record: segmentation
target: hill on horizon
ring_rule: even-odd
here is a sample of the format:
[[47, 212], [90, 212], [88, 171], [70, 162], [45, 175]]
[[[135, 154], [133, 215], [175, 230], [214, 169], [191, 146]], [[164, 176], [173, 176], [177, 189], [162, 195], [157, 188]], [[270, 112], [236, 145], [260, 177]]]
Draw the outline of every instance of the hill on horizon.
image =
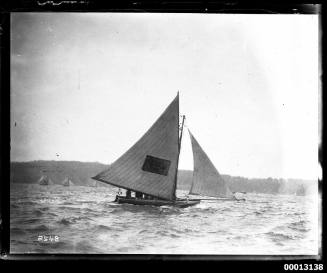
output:
[[[57, 161], [35, 160], [37, 161], [19, 162], [11, 162], [10, 175], [10, 182], [12, 183], [35, 184], [43, 175], [47, 175], [56, 184], [61, 184], [67, 176], [72, 180], [75, 185], [86, 186], [90, 185], [95, 182], [91, 177], [106, 169], [109, 165], [97, 162], [63, 161]], [[277, 193], [282, 194], [293, 194], [303, 185], [307, 194], [314, 190], [315, 181], [311, 180], [292, 179], [260, 178], [248, 178], [237, 176], [222, 174], [223, 178], [229, 186], [232, 191], [237, 192]], [[189, 190], [192, 182], [193, 170], [179, 170], [178, 175], [178, 181], [177, 188], [183, 190]], [[109, 187], [111, 186], [104, 183], [100, 183]]]

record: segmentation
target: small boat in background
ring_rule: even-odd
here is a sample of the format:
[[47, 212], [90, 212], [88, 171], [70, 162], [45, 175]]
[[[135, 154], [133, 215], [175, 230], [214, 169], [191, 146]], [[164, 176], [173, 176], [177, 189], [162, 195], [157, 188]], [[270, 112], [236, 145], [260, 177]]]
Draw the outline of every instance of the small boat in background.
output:
[[43, 175], [38, 181], [37, 183], [40, 185], [52, 185], [54, 184], [52, 180], [47, 176], [45, 175]]
[[303, 184], [302, 183], [296, 191], [296, 196], [305, 196], [306, 191], [305, 188]]
[[62, 183], [63, 186], [74, 186], [74, 184], [71, 179], [70, 179], [66, 177]]

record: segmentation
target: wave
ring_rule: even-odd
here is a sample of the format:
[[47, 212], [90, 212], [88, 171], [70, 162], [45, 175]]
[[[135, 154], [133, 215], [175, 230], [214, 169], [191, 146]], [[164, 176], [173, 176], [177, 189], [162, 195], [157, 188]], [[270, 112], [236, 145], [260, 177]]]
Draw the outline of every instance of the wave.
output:
[[[311, 229], [306, 225], [310, 222], [304, 220], [300, 220], [300, 221], [289, 223], [284, 224], [276, 227], [273, 229], [276, 231], [289, 232], [296, 231], [302, 233], [308, 232]], [[296, 237], [297, 236], [299, 236], [299, 233], [296, 233]], [[294, 238], [295, 236], [295, 235], [293, 236]], [[291, 230], [293, 231], [290, 231]]]
[[68, 225], [73, 224], [73, 221], [65, 218], [62, 219], [58, 221], [59, 224]]
[[112, 227], [104, 225], [99, 225], [95, 228], [99, 231], [114, 231], [121, 230], [113, 227]]
[[74, 248], [74, 252], [77, 253], [86, 253], [90, 254], [91, 253], [99, 253], [99, 250], [88, 241], [84, 240], [77, 243]]
[[145, 234], [151, 232], [149, 229], [143, 229], [139, 231], [138, 234]]
[[[219, 209], [211, 207], [196, 207], [192, 210], [195, 212], [206, 213], [213, 214], [218, 212], [219, 210]], [[230, 209], [228, 208], [225, 208], [221, 209], [222, 211], [226, 209]]]
[[49, 227], [43, 224], [41, 225], [39, 225], [35, 227], [31, 228], [28, 229], [31, 231], [40, 232], [49, 231]]
[[62, 205], [75, 205], [75, 203], [69, 202], [66, 202], [62, 203]]
[[44, 214], [41, 210], [37, 209], [38, 210], [34, 210], [33, 213], [35, 216], [39, 217], [43, 215]]
[[77, 203], [86, 204], [97, 204], [97, 202], [95, 201], [86, 201], [80, 200], [82, 201], [77, 201]]
[[255, 211], [253, 212], [257, 215], [261, 215], [266, 213], [268, 211], [266, 209], [262, 209], [264, 210]]
[[81, 211], [83, 209], [79, 207], [75, 208], [77, 207], [62, 206], [57, 206], [59, 207], [55, 207], [61, 210], [77, 211]]
[[17, 204], [22, 206], [31, 205], [37, 205], [40, 203], [33, 201], [21, 201], [17, 202]]
[[188, 208], [181, 208], [170, 206], [162, 206], [158, 207], [152, 207], [152, 212], [157, 213], [159, 209], [159, 213], [162, 215], [174, 215], [178, 214], [178, 215], [186, 211], [188, 211]]
[[87, 216], [78, 216], [76, 217], [69, 217], [68, 219], [68, 217], [60, 219], [60, 220], [56, 222], [63, 225], [69, 225], [74, 224], [81, 220], [84, 221], [84, 220], [89, 221], [93, 221], [92, 219]]
[[47, 245], [47, 248], [54, 249], [59, 249], [64, 250], [62, 249], [67, 248], [72, 244], [67, 243], [69, 242], [62, 241], [58, 241], [60, 242], [39, 242], [39, 244], [43, 245]]
[[179, 235], [182, 233], [180, 231], [176, 230], [158, 230], [155, 232], [155, 236], [156, 235], [172, 238], [180, 238], [183, 236]]
[[42, 221], [38, 218], [31, 218], [27, 219], [21, 219], [17, 222], [19, 222], [23, 224], [32, 224]]
[[23, 235], [27, 233], [22, 229], [15, 227], [10, 229], [10, 234], [13, 235]]
[[280, 233], [271, 231], [264, 234], [268, 235], [272, 240], [273, 238], [273, 240], [278, 242], [282, 240], [282, 241], [287, 240], [294, 240], [295, 238], [296, 237], [288, 234], [282, 233]]
[[307, 227], [308, 221], [300, 220], [301, 221], [291, 223], [289, 226], [289, 228], [297, 231], [303, 232], [307, 232], [311, 229]]

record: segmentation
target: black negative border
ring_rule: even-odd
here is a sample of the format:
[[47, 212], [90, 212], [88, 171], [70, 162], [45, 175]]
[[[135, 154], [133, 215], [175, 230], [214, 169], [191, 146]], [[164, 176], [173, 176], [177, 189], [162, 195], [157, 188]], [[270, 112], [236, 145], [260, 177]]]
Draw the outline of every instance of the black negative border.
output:
[[[280, 255], [276, 256], [264, 255], [221, 255], [217, 256], [209, 255], [105, 255], [43, 254], [9, 254], [9, 221], [10, 161], [10, 33], [10, 12], [17, 12], [147, 12], [174, 13], [205, 13], [224, 14], [228, 13], [239, 14], [320, 14], [320, 61], [324, 58], [323, 50], [325, 43], [325, 37], [323, 33], [322, 20], [325, 15], [325, 7], [322, 1], [314, 1], [310, 3], [303, 1], [291, 1], [287, 0], [282, 2], [256, 1], [245, 3], [234, 1], [192, 1], [188, 2], [174, 1], [109, 1], [105, 3], [94, 0], [61, 1], [57, 0], [52, 1], [40, 0], [6, 0], [0, 4], [0, 31], [1, 59], [0, 73], [1, 95], [0, 99], [1, 137], [0, 163], [1, 177], [0, 183], [1, 201], [1, 223], [0, 227], [1, 237], [1, 260], [12, 261], [49, 261], [54, 260], [67, 261], [78, 260], [103, 262], [110, 261], [146, 261], [150, 262], [167, 261], [192, 261], [191, 266], [199, 264], [193, 262], [212, 261], [219, 262], [219, 268], [234, 269], [239, 266], [240, 269], [262, 270], [271, 269], [278, 272], [282, 272], [284, 263], [307, 263], [311, 264], [324, 263], [324, 240], [322, 244], [321, 257], [311, 256], [298, 256]], [[321, 85], [321, 110], [322, 142], [319, 148], [319, 161], [324, 172], [324, 145], [325, 127], [322, 120], [326, 110], [323, 106], [323, 85]], [[319, 193], [323, 194], [326, 186], [319, 179]], [[323, 79], [324, 62], [320, 64], [321, 79]], [[326, 201], [322, 197], [323, 209]], [[322, 225], [322, 234], [325, 226], [323, 220]]]

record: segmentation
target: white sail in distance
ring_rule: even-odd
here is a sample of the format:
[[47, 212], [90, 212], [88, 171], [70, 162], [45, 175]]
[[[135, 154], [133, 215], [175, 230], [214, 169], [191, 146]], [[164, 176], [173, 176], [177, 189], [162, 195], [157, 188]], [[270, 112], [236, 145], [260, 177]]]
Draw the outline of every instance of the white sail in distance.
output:
[[170, 200], [175, 200], [176, 176], [179, 152], [179, 95], [174, 99], [163, 113], [144, 135], [126, 152], [119, 158], [111, 164], [109, 168], [92, 178], [121, 188], [140, 192], [163, 199]]
[[73, 186], [74, 184], [69, 178], [65, 178], [65, 179], [62, 184], [62, 185], [67, 186]]
[[233, 195], [228, 186], [215, 167], [207, 155], [201, 147], [189, 130], [188, 129], [191, 140], [193, 153], [194, 166], [192, 184], [190, 191], [190, 194], [196, 194], [205, 196], [230, 198], [234, 196]]
[[51, 179], [47, 176], [43, 175], [38, 181], [38, 184], [43, 185], [52, 185], [54, 184]]

